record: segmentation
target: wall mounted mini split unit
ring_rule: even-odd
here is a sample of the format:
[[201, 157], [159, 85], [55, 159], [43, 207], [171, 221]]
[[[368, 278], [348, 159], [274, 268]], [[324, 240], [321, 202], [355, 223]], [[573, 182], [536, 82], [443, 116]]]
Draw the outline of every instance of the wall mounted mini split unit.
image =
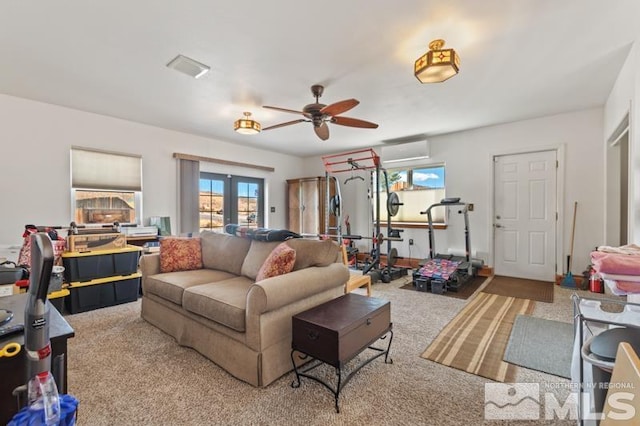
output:
[[384, 145], [381, 149], [381, 159], [383, 163], [389, 163], [409, 161], [429, 158], [430, 154], [429, 148], [429, 144], [427, 140], [423, 140], [419, 141], [397, 144], [392, 144]]

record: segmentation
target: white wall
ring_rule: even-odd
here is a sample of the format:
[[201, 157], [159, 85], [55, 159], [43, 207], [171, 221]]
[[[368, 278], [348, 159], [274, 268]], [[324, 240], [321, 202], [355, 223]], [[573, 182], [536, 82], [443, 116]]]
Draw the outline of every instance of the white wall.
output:
[[276, 207], [276, 213], [267, 213], [268, 226], [276, 228], [286, 227], [286, 179], [299, 176], [302, 170], [299, 158], [169, 130], [10, 96], [0, 95], [0, 127], [1, 147], [0, 180], [3, 189], [0, 204], [0, 247], [20, 245], [25, 224], [68, 226], [72, 218], [70, 200], [69, 150], [71, 146], [88, 147], [143, 155], [143, 216], [170, 216], [174, 233], [177, 226], [176, 161], [171, 155], [176, 152], [273, 167], [276, 172], [270, 173], [248, 168], [202, 163], [202, 170], [265, 178], [267, 190], [267, 212], [270, 206]]
[[[0, 178], [5, 190], [0, 209], [0, 246], [20, 245], [23, 228], [26, 223], [64, 225], [71, 221], [69, 178], [69, 148], [73, 145], [134, 153], [143, 155], [144, 217], [171, 215], [173, 227], [177, 226], [175, 152], [179, 152], [276, 167], [274, 174], [251, 169], [203, 164], [203, 170], [267, 178], [267, 207], [276, 206], [276, 213], [268, 213], [268, 227], [286, 228], [286, 179], [325, 174], [321, 158], [300, 158], [245, 147], [234, 144], [4, 95], [0, 95], [1, 145], [2, 164]], [[563, 146], [565, 156], [561, 159], [565, 181], [562, 208], [564, 226], [558, 252], [559, 260], [568, 254], [572, 201], [579, 201], [574, 257], [575, 273], [587, 265], [589, 251], [604, 240], [604, 213], [603, 154], [605, 133], [602, 109], [593, 109], [483, 128], [430, 138], [431, 163], [446, 163], [447, 194], [475, 204], [476, 210], [470, 214], [473, 252], [485, 258], [492, 250], [491, 189], [492, 155]], [[353, 234], [372, 235], [369, 223], [370, 209], [367, 198], [367, 182], [353, 181], [346, 185], [347, 172], [339, 176], [343, 195], [343, 212], [351, 216]], [[405, 230], [403, 242], [394, 244], [401, 256], [426, 257], [428, 248], [426, 230]], [[454, 214], [448, 230], [436, 232], [436, 248], [440, 253], [448, 249], [463, 250], [464, 244], [461, 223]], [[634, 162], [640, 163], [637, 135], [632, 137], [634, 142]], [[637, 58], [634, 65], [633, 81], [638, 81]], [[416, 242], [409, 253], [409, 237]], [[358, 245], [363, 249], [369, 249], [364, 240]], [[634, 176], [640, 175], [639, 164]], [[616, 109], [608, 105], [608, 111]]]
[[[531, 151], [550, 148], [560, 148], [565, 157], [560, 159], [564, 182], [564, 192], [560, 194], [560, 213], [564, 228], [559, 226], [558, 259], [558, 273], [563, 271], [562, 261], [569, 252], [570, 229], [574, 200], [579, 202], [576, 228], [573, 267], [575, 273], [581, 272], [589, 263], [589, 252], [597, 245], [602, 244], [604, 209], [603, 202], [604, 186], [600, 171], [604, 167], [603, 156], [603, 110], [598, 108], [482, 128], [429, 138], [431, 154], [428, 164], [446, 164], [446, 188], [447, 196], [461, 197], [464, 202], [474, 203], [475, 211], [469, 213], [472, 250], [475, 254], [489, 260], [488, 254], [492, 251], [492, 155]], [[358, 187], [342, 184], [344, 212], [350, 214], [354, 233], [369, 235], [366, 199], [366, 184]], [[435, 231], [436, 251], [444, 254], [449, 248], [459, 252], [464, 249], [463, 223], [459, 216], [453, 212], [448, 230]], [[415, 243], [410, 256], [416, 258], [425, 258], [428, 253], [427, 231], [423, 229], [407, 229], [403, 234], [404, 242], [394, 244], [401, 256], [409, 256], [408, 240], [413, 237]], [[305, 158], [307, 174], [323, 173], [322, 161], [318, 158]], [[341, 183], [349, 173], [341, 173]]]
[[638, 100], [640, 100], [640, 46], [634, 44], [607, 100], [604, 110], [604, 145], [628, 112], [629, 116], [629, 160], [630, 164], [629, 177], [629, 205], [630, 209], [629, 216], [629, 242], [638, 244], [640, 240], [640, 210], [635, 207], [640, 205], [640, 185], [636, 183], [640, 177], [640, 132], [638, 128], [640, 124], [640, 108], [638, 108]]

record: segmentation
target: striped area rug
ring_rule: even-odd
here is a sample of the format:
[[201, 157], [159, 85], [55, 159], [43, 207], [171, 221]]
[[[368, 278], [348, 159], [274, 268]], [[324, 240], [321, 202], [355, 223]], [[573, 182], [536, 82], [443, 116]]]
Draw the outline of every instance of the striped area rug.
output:
[[516, 316], [520, 314], [532, 314], [535, 302], [530, 300], [479, 292], [440, 333], [421, 356], [435, 362], [500, 382], [513, 382], [515, 378], [515, 371], [516, 367], [503, 361], [503, 357]]

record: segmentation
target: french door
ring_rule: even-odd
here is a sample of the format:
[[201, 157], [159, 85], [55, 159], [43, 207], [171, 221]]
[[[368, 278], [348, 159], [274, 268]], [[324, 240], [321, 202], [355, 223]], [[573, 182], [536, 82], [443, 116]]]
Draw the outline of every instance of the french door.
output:
[[225, 224], [236, 224], [253, 228], [264, 227], [264, 179], [204, 172], [200, 172], [199, 214], [200, 230], [208, 229], [223, 233]]

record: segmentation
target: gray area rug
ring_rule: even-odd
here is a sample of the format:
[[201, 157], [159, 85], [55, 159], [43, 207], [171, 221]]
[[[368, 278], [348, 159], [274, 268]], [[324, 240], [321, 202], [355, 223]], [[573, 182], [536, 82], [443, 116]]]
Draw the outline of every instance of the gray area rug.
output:
[[566, 378], [571, 378], [571, 362], [574, 332], [572, 324], [524, 315], [517, 315], [504, 356], [504, 361], [527, 368]]

